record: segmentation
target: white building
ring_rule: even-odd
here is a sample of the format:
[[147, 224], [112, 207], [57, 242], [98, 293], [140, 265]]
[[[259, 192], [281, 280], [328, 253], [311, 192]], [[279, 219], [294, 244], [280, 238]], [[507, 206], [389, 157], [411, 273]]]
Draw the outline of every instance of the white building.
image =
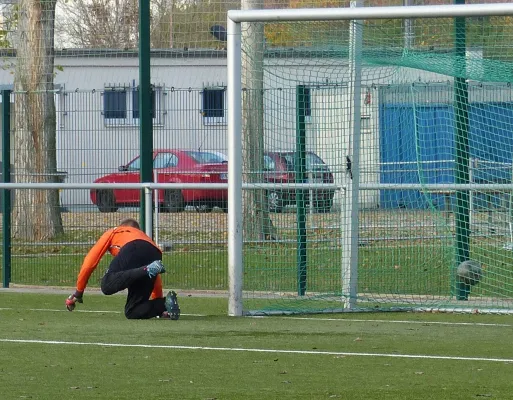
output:
[[[67, 182], [88, 183], [102, 175], [112, 172], [138, 155], [139, 141], [139, 129], [137, 88], [139, 79], [137, 52], [112, 50], [63, 50], [56, 53], [56, 73], [54, 81], [58, 90], [55, 95], [57, 111], [57, 153], [58, 169], [68, 173]], [[294, 150], [296, 135], [296, 85], [302, 84], [309, 88], [306, 124], [307, 149], [316, 152], [327, 162], [335, 173], [337, 183], [343, 183], [350, 126], [351, 104], [348, 93], [348, 76], [347, 61], [341, 58], [327, 62], [318, 56], [295, 53], [289, 51], [266, 58], [264, 103], [265, 147], [274, 150]], [[201, 148], [227, 152], [225, 85], [227, 81], [226, 52], [222, 50], [170, 50], [152, 52], [151, 69], [151, 81], [155, 88], [154, 101], [154, 148]], [[378, 86], [385, 84], [448, 79], [434, 74], [395, 67], [365, 67], [362, 71], [362, 141], [361, 150], [362, 182], [378, 182], [379, 149]], [[69, 191], [62, 192], [62, 205], [90, 204], [87, 191]], [[0, 84], [3, 88], [12, 86], [13, 72], [7, 67], [0, 71]], [[372, 207], [378, 204], [377, 193], [367, 193], [362, 199], [364, 205]], [[5, 65], [16, 61], [7, 54], [4, 58]]]

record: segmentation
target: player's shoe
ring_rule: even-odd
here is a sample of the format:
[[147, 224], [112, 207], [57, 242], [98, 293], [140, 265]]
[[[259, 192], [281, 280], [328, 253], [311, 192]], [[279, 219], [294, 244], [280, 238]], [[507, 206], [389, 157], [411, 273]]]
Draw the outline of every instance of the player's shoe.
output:
[[177, 300], [177, 296], [175, 292], [174, 291], [170, 291], [166, 296], [165, 301], [165, 307], [166, 309], [169, 314], [169, 318], [172, 320], [178, 320], [180, 316], [180, 309]]
[[163, 265], [161, 260], [156, 260], [151, 263], [145, 267], [145, 269], [147, 273], [150, 278], [153, 278], [159, 274], [164, 273], [165, 271], [164, 265]]

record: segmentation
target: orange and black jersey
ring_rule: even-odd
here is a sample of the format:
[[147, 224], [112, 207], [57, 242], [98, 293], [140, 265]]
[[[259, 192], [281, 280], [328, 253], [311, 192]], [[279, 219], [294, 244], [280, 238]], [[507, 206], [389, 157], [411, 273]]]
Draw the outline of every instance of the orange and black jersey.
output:
[[[121, 248], [128, 243], [137, 240], [143, 240], [152, 244], [157, 247], [153, 240], [142, 231], [136, 228], [127, 226], [121, 226], [107, 230], [90, 250], [86, 256], [81, 267], [77, 280], [77, 290], [83, 292], [91, 275], [95, 270], [104, 254], [108, 251], [114, 256], [118, 254]], [[159, 274], [156, 280], [151, 298], [155, 298], [162, 297], [162, 282]]]

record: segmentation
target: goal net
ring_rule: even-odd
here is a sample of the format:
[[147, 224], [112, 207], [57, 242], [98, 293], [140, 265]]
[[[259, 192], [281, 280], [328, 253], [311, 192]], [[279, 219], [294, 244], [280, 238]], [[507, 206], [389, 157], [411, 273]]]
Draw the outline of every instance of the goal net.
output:
[[[231, 315], [351, 311], [422, 310], [506, 313], [513, 312], [513, 184], [513, 48], [513, 8], [511, 4], [372, 8], [361, 8], [355, 3], [350, 9], [235, 11], [228, 12], [229, 211], [230, 311]], [[462, 262], [471, 260], [476, 269], [457, 268]]]

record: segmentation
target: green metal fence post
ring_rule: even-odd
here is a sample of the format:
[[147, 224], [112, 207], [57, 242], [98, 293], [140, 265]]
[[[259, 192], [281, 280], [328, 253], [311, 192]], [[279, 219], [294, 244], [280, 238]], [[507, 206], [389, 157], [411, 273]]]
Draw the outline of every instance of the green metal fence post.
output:
[[[295, 167], [296, 183], [302, 183], [306, 182], [306, 128], [305, 124], [306, 104], [306, 87], [303, 85], [298, 85], [296, 91], [296, 140]], [[297, 261], [298, 283], [298, 295], [302, 296], [306, 294], [307, 272], [307, 248], [306, 225], [306, 214], [304, 196], [304, 189], [296, 189], [297, 221]]]
[[[457, 66], [455, 71], [454, 94], [455, 138], [455, 182], [458, 184], [465, 184], [469, 183], [469, 125], [468, 104], [469, 100], [468, 85], [465, 78], [466, 68], [466, 20], [462, 16], [455, 19], [455, 49], [457, 57]], [[470, 230], [469, 207], [470, 203], [469, 198], [469, 192], [465, 190], [457, 190], [456, 195], [455, 226], [456, 233], [455, 238], [456, 255], [455, 260], [456, 264], [451, 271], [451, 279], [455, 283], [455, 276], [456, 266], [470, 257], [469, 242]], [[468, 290], [460, 285], [456, 289], [456, 297], [459, 301], [468, 299]], [[465, 4], [465, 0], [455, 0], [455, 4]]]
[[[3, 225], [2, 232], [3, 236], [2, 241], [3, 248], [2, 255], [2, 275], [3, 285], [4, 289], [9, 287], [11, 272], [11, 189], [3, 189], [2, 192], [3, 206], [2, 204]], [[3, 182], [8, 183], [11, 181], [10, 157], [10, 99], [11, 90], [2, 90], [2, 170]]]
[[[139, 0], [139, 94], [140, 150], [141, 165], [140, 178], [141, 183], [153, 182], [153, 125], [151, 107], [151, 87], [150, 68], [151, 64], [150, 57], [150, 2], [147, 0]], [[152, 204], [146, 205], [144, 190], [141, 190], [140, 197], [140, 223], [142, 231], [146, 231], [146, 220], [145, 207]], [[150, 226], [154, 225], [149, 220]]]

